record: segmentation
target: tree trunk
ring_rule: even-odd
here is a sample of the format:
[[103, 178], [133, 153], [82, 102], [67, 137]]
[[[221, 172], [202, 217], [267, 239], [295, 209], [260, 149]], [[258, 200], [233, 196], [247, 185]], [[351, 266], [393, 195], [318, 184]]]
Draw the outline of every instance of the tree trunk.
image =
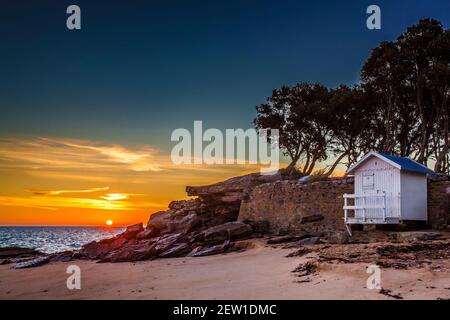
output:
[[339, 156], [328, 171], [325, 175], [328, 177], [333, 173], [335, 169], [342, 159], [346, 156], [348, 152], [345, 152]]

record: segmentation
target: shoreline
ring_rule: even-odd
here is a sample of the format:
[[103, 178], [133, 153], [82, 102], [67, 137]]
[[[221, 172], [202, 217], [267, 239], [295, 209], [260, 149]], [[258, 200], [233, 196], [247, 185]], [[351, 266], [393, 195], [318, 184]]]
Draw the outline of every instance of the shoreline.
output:
[[[204, 257], [185, 257], [137, 262], [111, 263], [97, 263], [93, 261], [78, 260], [67, 262], [56, 262], [36, 268], [17, 270], [11, 269], [9, 265], [0, 266], [0, 300], [38, 299], [168, 299], [172, 300], [183, 299], [195, 300], [199, 299], [246, 300], [292, 300], [365, 299], [374, 300], [395, 299], [391, 296], [381, 294], [379, 290], [370, 290], [365, 287], [368, 275], [365, 270], [370, 263], [320, 263], [316, 273], [309, 275], [307, 282], [291, 271], [310, 260], [314, 254], [297, 257], [286, 258], [296, 249], [284, 249], [280, 246], [268, 246], [263, 239], [245, 241], [252, 244], [251, 248], [244, 251]], [[399, 295], [404, 299], [450, 299], [450, 264], [448, 260], [442, 260], [440, 270], [426, 268], [414, 268], [406, 270], [390, 269], [381, 269], [382, 288], [395, 295]], [[69, 290], [66, 286], [67, 277], [71, 276], [65, 272], [69, 265], [78, 265], [81, 270], [81, 290]]]

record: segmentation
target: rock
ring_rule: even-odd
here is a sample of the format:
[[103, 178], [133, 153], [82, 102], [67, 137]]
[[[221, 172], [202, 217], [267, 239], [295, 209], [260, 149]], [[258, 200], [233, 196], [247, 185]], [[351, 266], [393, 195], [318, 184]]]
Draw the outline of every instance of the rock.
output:
[[311, 214], [302, 217], [300, 223], [302, 224], [315, 222], [320, 221], [324, 219], [324, 216], [320, 214]]
[[191, 213], [184, 217], [179, 221], [179, 227], [180, 225], [183, 230], [183, 233], [187, 234], [188, 233], [192, 231], [194, 229], [201, 224], [201, 221], [199, 217], [195, 213]]
[[302, 184], [306, 183], [310, 180], [310, 176], [305, 176], [303, 177], [302, 177], [297, 181]]
[[132, 239], [136, 237], [136, 235], [144, 230], [143, 228], [143, 224], [142, 223], [138, 223], [140, 224], [137, 224], [130, 226], [127, 227], [124, 233], [121, 234], [121, 236], [127, 239]]
[[292, 242], [300, 240], [311, 237], [311, 234], [307, 233], [299, 232], [298, 234], [294, 234], [286, 235], [270, 238], [267, 242], [267, 244], [278, 244]]
[[234, 222], [230, 222], [209, 228], [204, 231], [204, 240], [207, 242], [220, 242], [220, 241], [236, 239], [243, 238], [252, 234], [252, 227], [242, 222]]
[[124, 246], [128, 240], [121, 235], [115, 236], [117, 237], [102, 240], [98, 241], [94, 241], [84, 245], [80, 251], [81, 256], [92, 260], [101, 259], [109, 253]]
[[171, 234], [163, 236], [158, 239], [156, 243], [156, 248], [157, 252], [162, 252], [166, 251], [174, 244], [179, 240], [181, 240], [182, 235], [181, 233], [177, 233], [175, 234]]
[[235, 244], [229, 241], [225, 241], [223, 244], [219, 245], [215, 245], [210, 247], [200, 248], [201, 249], [195, 248], [195, 252], [190, 252], [189, 256], [196, 257], [212, 255], [223, 253], [234, 245]]
[[267, 244], [278, 244], [290, 242], [297, 240], [299, 240], [295, 237], [291, 235], [286, 235], [284, 236], [280, 236], [272, 238], [267, 241]]
[[120, 248], [128, 242], [128, 240], [127, 238], [122, 236], [123, 235], [119, 235], [115, 237], [114, 236], [113, 241], [109, 242], [109, 250], [115, 250]]
[[67, 262], [73, 260], [73, 252], [71, 251], [62, 251], [64, 252], [60, 252], [52, 254], [49, 256], [50, 262]]
[[115, 262], [113, 263], [122, 262], [128, 262], [146, 260], [156, 256], [157, 252], [155, 242], [146, 240], [148, 241], [142, 241], [134, 244], [130, 244], [126, 245], [122, 248], [115, 252], [108, 254], [101, 262]]
[[311, 245], [318, 244], [320, 241], [320, 237], [310, 237], [308, 238], [302, 239], [295, 242], [295, 245], [300, 245], [298, 246], [305, 245]]
[[305, 277], [316, 273], [318, 269], [318, 267], [317, 263], [310, 261], [300, 265], [295, 269], [292, 272], [297, 274], [298, 277]]
[[42, 253], [36, 250], [28, 248], [14, 247], [3, 247], [5, 248], [0, 248], [0, 257], [1, 259], [8, 258], [13, 258], [26, 255], [33, 256], [38, 255], [42, 255]]
[[249, 220], [243, 221], [243, 222], [251, 226], [254, 233], [258, 233], [263, 234], [269, 233], [270, 229], [270, 225], [269, 221], [247, 221]]
[[327, 241], [332, 244], [345, 244], [349, 242], [349, 235], [347, 231], [332, 231], [327, 234]]
[[190, 232], [202, 224], [201, 219], [195, 213], [191, 213], [181, 218], [168, 223], [168, 232], [171, 233], [175, 233], [180, 232], [184, 234], [186, 234]]
[[248, 198], [248, 192], [255, 186], [265, 183], [280, 180], [283, 178], [280, 173], [273, 175], [262, 175], [258, 173], [232, 178], [228, 180], [211, 185], [205, 186], [187, 186], [186, 191], [189, 196], [197, 196], [202, 205], [199, 209], [202, 213], [205, 211], [209, 211], [226, 218], [227, 222], [236, 220], [239, 214], [240, 202]]
[[[240, 206], [235, 204], [232, 204], [228, 205], [217, 205], [214, 210], [214, 214], [218, 216], [232, 217], [236, 217], [232, 219], [235, 221], [239, 212], [239, 208]], [[240, 203], [240, 202], [241, 201], [237, 202]]]
[[12, 262], [11, 258], [6, 258], [4, 259], [0, 259], [0, 265], [4, 265], [9, 264]]
[[210, 185], [206, 186], [187, 186], [186, 189], [188, 196], [198, 196], [218, 194], [224, 195], [227, 193], [231, 194], [232, 193], [236, 194], [259, 184], [266, 183], [283, 179], [280, 174], [270, 175], [262, 175], [258, 173], [254, 173], [252, 174], [246, 175], [232, 178], [225, 181]]
[[194, 199], [190, 200], [187, 200], [173, 201], [168, 205], [169, 209], [175, 211], [179, 212], [183, 212], [196, 211], [201, 205], [201, 201], [198, 199]]
[[163, 230], [167, 228], [169, 223], [173, 221], [173, 218], [171, 213], [167, 211], [162, 211], [154, 213], [150, 216], [146, 229], [147, 228], [148, 229], [153, 228], [159, 230]]
[[203, 246], [198, 246], [194, 248], [191, 252], [187, 254], [187, 257], [192, 257], [203, 249]]
[[159, 230], [155, 228], [149, 227], [151, 228], [147, 228], [136, 235], [136, 239], [141, 240], [145, 239], [149, 239], [157, 237], [159, 234]]
[[50, 262], [50, 261], [49, 257], [45, 256], [41, 256], [43, 257], [39, 257], [25, 261], [17, 263], [12, 267], [15, 269], [20, 269], [36, 267], [43, 265]]
[[163, 258], [172, 257], [176, 257], [182, 255], [188, 251], [189, 249], [189, 244], [185, 243], [179, 243], [181, 244], [176, 244], [166, 251], [163, 251], [165, 252], [159, 254], [158, 256]]

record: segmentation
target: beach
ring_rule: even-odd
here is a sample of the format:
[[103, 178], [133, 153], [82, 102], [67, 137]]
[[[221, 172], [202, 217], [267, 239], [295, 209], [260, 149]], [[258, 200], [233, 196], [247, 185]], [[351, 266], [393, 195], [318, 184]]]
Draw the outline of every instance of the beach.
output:
[[[8, 265], [0, 266], [0, 299], [172, 299], [221, 299], [256, 300], [271, 299], [275, 300], [320, 299], [397, 299], [392, 296], [399, 296], [404, 299], [450, 299], [450, 264], [447, 259], [440, 261], [440, 268], [414, 268], [406, 270], [381, 269], [381, 284], [385, 294], [376, 289], [370, 290], [366, 287], [368, 263], [319, 263], [317, 273], [301, 278], [293, 270], [310, 259], [308, 255], [300, 257], [285, 257], [295, 249], [284, 249], [280, 246], [267, 246], [262, 239], [250, 240], [250, 248], [244, 251], [205, 257], [186, 257], [137, 262], [113, 263], [97, 263], [93, 261], [78, 260], [69, 262], [58, 262], [31, 269], [14, 270]], [[81, 290], [67, 290], [66, 281], [69, 276], [66, 272], [69, 265], [78, 265], [81, 270]]]

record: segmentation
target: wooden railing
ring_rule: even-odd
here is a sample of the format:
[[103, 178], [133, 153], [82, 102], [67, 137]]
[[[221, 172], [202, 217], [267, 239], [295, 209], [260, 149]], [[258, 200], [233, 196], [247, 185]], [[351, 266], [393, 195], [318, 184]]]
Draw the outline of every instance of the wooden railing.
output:
[[[349, 217], [348, 214], [349, 209], [354, 211], [356, 216], [357, 211], [362, 211], [362, 220], [366, 222], [366, 219], [383, 219], [383, 221], [386, 221], [386, 196], [385, 191], [381, 193], [373, 194], [364, 194], [360, 195], [352, 194], [344, 194], [344, 218], [346, 223]], [[367, 204], [367, 198], [376, 198], [381, 199], [381, 204], [377, 205]], [[367, 209], [374, 209], [381, 210], [381, 215], [372, 216], [374, 214], [367, 214]], [[348, 205], [348, 199], [354, 199], [354, 205]], [[357, 205], [358, 199], [362, 200]]]

